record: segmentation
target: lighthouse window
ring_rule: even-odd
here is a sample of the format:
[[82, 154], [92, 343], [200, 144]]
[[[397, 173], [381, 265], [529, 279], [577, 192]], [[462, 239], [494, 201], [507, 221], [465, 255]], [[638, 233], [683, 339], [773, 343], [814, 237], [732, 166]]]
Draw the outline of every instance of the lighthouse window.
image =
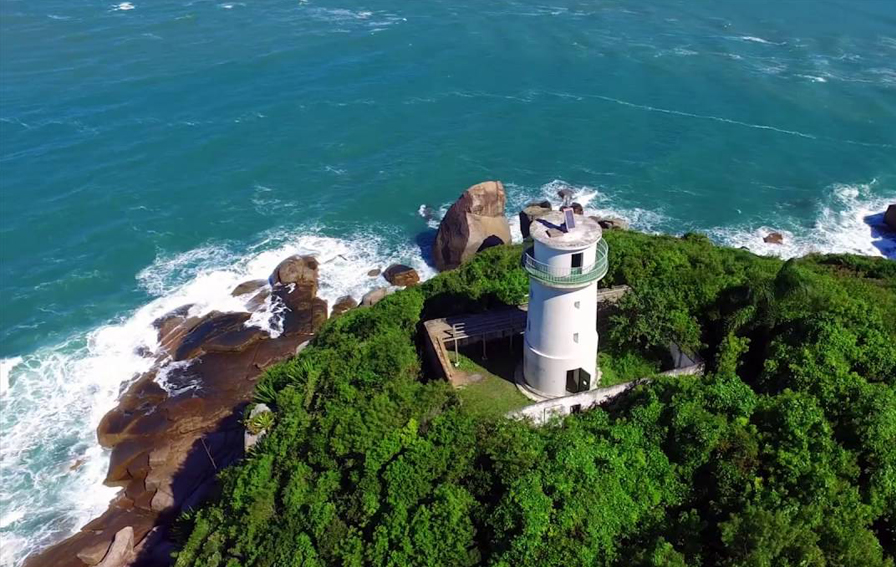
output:
[[571, 259], [571, 265], [573, 269], [580, 268], [582, 267], [583, 259], [583, 253], [573, 253]]
[[579, 333], [574, 333], [573, 337], [574, 341], [574, 342], [578, 343], [579, 341]]

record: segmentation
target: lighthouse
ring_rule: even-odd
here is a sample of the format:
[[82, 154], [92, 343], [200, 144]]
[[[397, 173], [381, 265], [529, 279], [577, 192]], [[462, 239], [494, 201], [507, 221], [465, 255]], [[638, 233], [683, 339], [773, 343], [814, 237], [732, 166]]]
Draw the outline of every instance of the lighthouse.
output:
[[574, 213], [571, 208], [563, 208], [536, 219], [529, 228], [534, 245], [524, 253], [523, 264], [530, 281], [527, 325], [524, 335], [523, 387], [536, 398], [554, 398], [570, 395], [595, 388], [599, 380], [596, 360], [598, 343], [597, 322], [597, 282], [606, 275], [608, 248], [602, 237], [602, 230], [595, 220]]

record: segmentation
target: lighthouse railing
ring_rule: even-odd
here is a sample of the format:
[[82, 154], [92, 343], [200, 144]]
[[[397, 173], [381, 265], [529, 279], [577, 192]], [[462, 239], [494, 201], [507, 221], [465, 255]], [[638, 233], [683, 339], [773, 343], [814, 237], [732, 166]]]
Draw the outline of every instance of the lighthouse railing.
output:
[[608, 270], [608, 245], [603, 239], [597, 242], [596, 259], [591, 265], [579, 267], [558, 267], [536, 260], [531, 248], [525, 251], [523, 257], [523, 267], [533, 278], [550, 285], [582, 285], [596, 281], [604, 277]]

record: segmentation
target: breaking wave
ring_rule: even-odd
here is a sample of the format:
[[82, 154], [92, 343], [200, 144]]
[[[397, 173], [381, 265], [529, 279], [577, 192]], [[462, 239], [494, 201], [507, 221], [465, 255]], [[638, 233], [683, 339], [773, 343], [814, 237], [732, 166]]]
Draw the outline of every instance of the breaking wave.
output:
[[[103, 486], [110, 453], [99, 446], [94, 433], [103, 415], [116, 406], [119, 395], [136, 376], [151, 369], [154, 359], [140, 354], [158, 348], [153, 320], [182, 305], [193, 304], [190, 313], [197, 316], [213, 310], [225, 311], [244, 310], [244, 298], [231, 297], [233, 287], [246, 280], [267, 278], [281, 259], [293, 254], [315, 254], [320, 261], [320, 295], [332, 305], [339, 296], [351, 295], [357, 299], [370, 288], [388, 285], [382, 277], [368, 277], [369, 271], [398, 261], [416, 268], [424, 280], [434, 274], [414, 244], [397, 245], [385, 234], [359, 233], [340, 238], [329, 236], [314, 228], [291, 234], [273, 231], [239, 253], [226, 245], [212, 245], [178, 254], [162, 255], [137, 275], [138, 284], [156, 299], [129, 314], [89, 331], [75, 334], [63, 343], [0, 361], [0, 422], [3, 432], [0, 459], [0, 566], [20, 566], [27, 555], [72, 534], [93, 518], [100, 515], [119, 489]], [[269, 304], [249, 320], [253, 324], [274, 332]], [[164, 371], [158, 379], [165, 386]]]

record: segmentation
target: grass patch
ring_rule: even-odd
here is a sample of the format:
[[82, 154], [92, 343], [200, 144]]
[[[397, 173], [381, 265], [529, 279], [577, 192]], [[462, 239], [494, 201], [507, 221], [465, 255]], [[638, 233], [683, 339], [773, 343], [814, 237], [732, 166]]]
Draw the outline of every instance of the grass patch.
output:
[[[460, 353], [458, 369], [469, 375], [478, 375], [483, 378], [476, 382], [470, 383], [458, 389], [458, 394], [465, 408], [475, 415], [486, 417], [499, 417], [511, 411], [532, 403], [528, 398], [521, 394], [513, 380], [514, 362], [511, 355], [489, 357], [489, 361], [484, 361], [474, 355], [470, 356]], [[454, 360], [453, 353], [450, 359]]]

